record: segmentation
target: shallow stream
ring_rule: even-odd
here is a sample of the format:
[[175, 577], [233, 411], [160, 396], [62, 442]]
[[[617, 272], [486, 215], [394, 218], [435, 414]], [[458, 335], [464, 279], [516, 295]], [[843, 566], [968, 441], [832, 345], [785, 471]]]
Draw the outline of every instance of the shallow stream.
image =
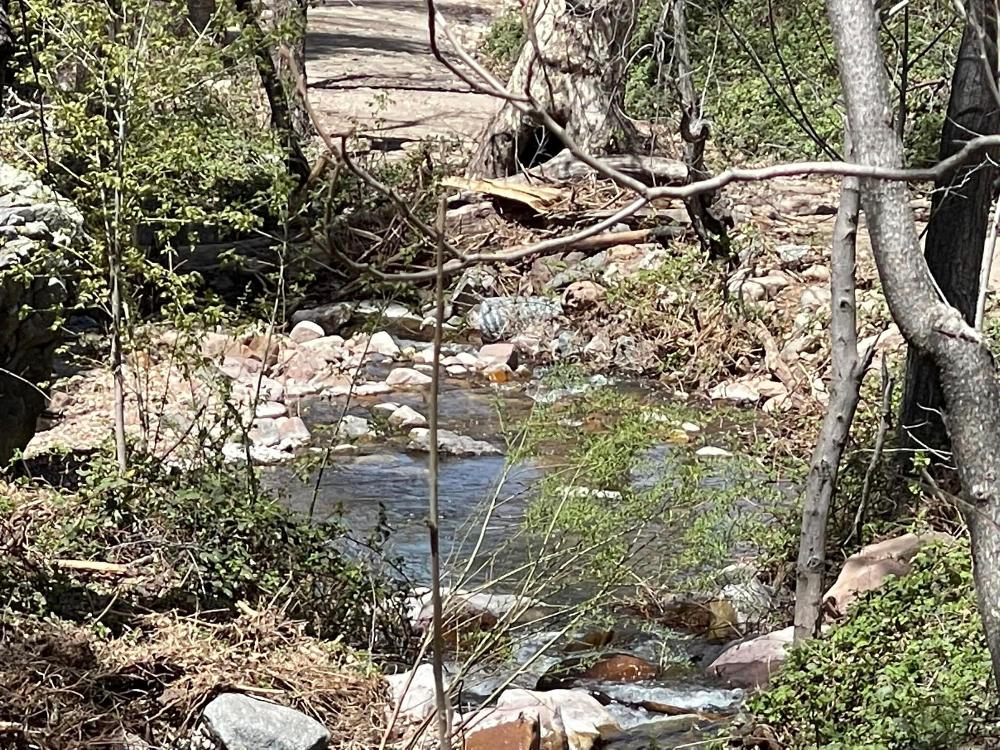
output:
[[[595, 632], [608, 631], [610, 643], [602, 644], [600, 653], [627, 654], [661, 666], [659, 678], [629, 683], [574, 677], [573, 686], [587, 689], [608, 706], [627, 732], [609, 746], [629, 750], [649, 747], [652, 738], [660, 748], [683, 747], [713, 735], [742, 701], [742, 691], [729, 689], [710, 678], [703, 669], [721, 648], [719, 644], [614, 611], [598, 612], [572, 630], [572, 635], [586, 640]], [[427, 518], [427, 454], [406, 450], [406, 439], [391, 436], [361, 447], [356, 454], [334, 454], [320, 477], [297, 478], [289, 470], [277, 470], [270, 478], [284, 493], [291, 506], [320, 520], [340, 517], [358, 540], [368, 538], [381, 526], [390, 529], [386, 550], [397, 557], [414, 585], [424, 585], [429, 577]], [[439, 481], [441, 541], [449, 578], [462, 569], [471, 552], [478, 549], [480, 560], [499, 552], [466, 586], [513, 569], [531, 557], [529, 536], [523, 534], [525, 513], [540, 478], [558, 462], [558, 451], [554, 457], [508, 467], [503, 455], [441, 458]], [[522, 389], [498, 390], [457, 381], [443, 383], [440, 401], [440, 427], [490, 443], [503, 451], [505, 431], [496, 399], [503, 399], [504, 418], [515, 424], [530, 412], [533, 402]], [[561, 623], [551, 621], [521, 630], [506, 659], [474, 672], [466, 678], [462, 701], [474, 706], [521, 669], [510, 685], [533, 689], [552, 667], [581, 658], [572, 637], [556, 639], [557, 646], [537, 658], [539, 647], [552, 637]], [[410, 405], [422, 413], [428, 411], [420, 393], [394, 392], [377, 398], [355, 399], [346, 406], [346, 413], [370, 417], [373, 404], [384, 401]], [[317, 400], [304, 406], [302, 415], [311, 428], [335, 424], [345, 409], [345, 400]], [[587, 598], [594, 589], [582, 573], [579, 580], [562, 589], [560, 605]], [[487, 525], [481, 526], [485, 506], [496, 497]], [[669, 447], [658, 446], [654, 452], [668, 459]]]

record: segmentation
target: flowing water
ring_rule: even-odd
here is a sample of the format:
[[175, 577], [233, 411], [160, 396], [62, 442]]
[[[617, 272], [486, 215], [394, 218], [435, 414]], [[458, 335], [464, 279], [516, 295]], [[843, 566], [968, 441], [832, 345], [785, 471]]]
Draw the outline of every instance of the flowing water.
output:
[[[614, 618], [611, 652], [633, 655], [664, 666], [659, 679], [630, 684], [578, 679], [573, 683], [599, 697], [627, 731], [611, 746], [625, 750], [649, 747], [652, 738], [663, 748], [681, 747], [709, 736], [741, 702], [743, 693], [713, 682], [703, 670], [720, 645], [618, 613], [601, 613], [601, 627]], [[342, 518], [356, 539], [364, 539], [388, 526], [387, 552], [401, 560], [403, 570], [415, 586], [428, 582], [427, 485], [427, 453], [406, 451], [405, 438], [389, 437], [362, 448], [357, 454], [333, 456], [321, 474], [302, 480], [281, 469], [270, 480], [283, 490], [291, 506], [318, 519]], [[450, 576], [457, 574], [472, 551], [478, 550], [480, 559], [498, 556], [465, 583], [466, 587], [526, 563], [536, 551], [524, 529], [525, 512], [548, 465], [535, 462], [508, 467], [502, 454], [470, 457], [442, 457], [439, 476], [441, 538]], [[518, 389], [503, 393], [449, 381], [440, 397], [440, 427], [505, 448], [498, 398], [502, 398], [504, 418], [515, 423], [529, 412], [533, 401]], [[511, 684], [532, 689], [551, 668], [580, 656], [564, 644], [574, 642], [572, 638], [555, 639], [560, 645], [537, 658], [539, 647], [554, 635], [552, 622], [521, 631], [507, 662], [474, 671], [466, 680], [463, 701], [470, 706], [484, 699], [518, 667], [522, 670]], [[313, 401], [302, 414], [310, 426], [335, 424], [343, 412], [370, 418], [371, 406], [379, 400], [408, 404], [424, 414], [427, 410], [420, 394], [394, 393], [375, 399]], [[560, 591], [562, 602], [586, 598], [593, 590], [583, 573]], [[659, 445], [651, 453], [669, 467], [669, 447]], [[683, 716], [663, 715], [663, 705], [673, 712], [682, 709], [691, 713]], [[482, 525], [485, 505], [494, 500], [487, 524]], [[585, 637], [589, 626], [583, 622], [574, 632]], [[636, 483], [650, 482], [648, 477], [636, 476]]]

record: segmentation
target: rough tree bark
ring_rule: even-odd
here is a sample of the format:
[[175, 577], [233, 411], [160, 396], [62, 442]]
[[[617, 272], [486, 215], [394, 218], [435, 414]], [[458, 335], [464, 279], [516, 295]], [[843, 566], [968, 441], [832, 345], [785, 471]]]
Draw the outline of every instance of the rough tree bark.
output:
[[[980, 276], [996, 171], [991, 158], [984, 158], [981, 163], [971, 164], [956, 172], [950, 179], [939, 181], [932, 199], [932, 211], [925, 244], [925, 254], [930, 271], [947, 300], [961, 312], [967, 322], [974, 325], [979, 291]], [[974, 0], [966, 5], [968, 16], [952, 80], [949, 106], [941, 137], [940, 158], [944, 159], [954, 154], [970, 139], [976, 136], [997, 133], [998, 105], [993, 93], [996, 71], [990, 70], [982, 54], [983, 40], [993, 51], [987, 58], [995, 62], [996, 22], [994, 3]], [[904, 447], [947, 450], [947, 431], [939, 415], [945, 404], [937, 370], [931, 357], [912, 347], [908, 353], [906, 375], [900, 419]]]
[[287, 57], [276, 52], [273, 57], [279, 79], [289, 105], [290, 124], [295, 135], [301, 142], [306, 142], [313, 134], [309, 117], [302, 100], [297, 80], [298, 74], [306, 75], [306, 60], [307, 0], [278, 0], [273, 7], [275, 27], [280, 30], [283, 38], [283, 44], [295, 65], [290, 65]]
[[[932, 358], [938, 368], [947, 407], [945, 418], [961, 483], [964, 512], [970, 531], [979, 606], [996, 676], [1000, 676], [1000, 442], [1000, 385], [991, 354], [978, 332], [968, 324], [960, 311], [940, 299], [920, 247], [906, 186], [898, 182], [867, 178], [861, 181], [862, 205], [866, 215], [875, 259], [889, 308], [907, 342]], [[874, 5], [868, 0], [826, 0], [837, 49], [838, 62], [857, 163], [885, 168], [899, 168], [902, 164], [902, 144], [893, 126], [888, 80], [879, 43]]]
[[[674, 35], [674, 56], [677, 68], [676, 82], [682, 109], [680, 125], [680, 132], [684, 145], [684, 161], [688, 168], [690, 181], [702, 180], [710, 176], [705, 164], [704, 156], [706, 144], [710, 134], [709, 122], [703, 118], [700, 101], [695, 88], [689, 53], [686, 14], [687, 0], [674, 0], [672, 8]], [[718, 191], [700, 192], [684, 202], [703, 250], [712, 258], [721, 258], [729, 256], [729, 245], [726, 225], [712, 210], [718, 198]]]
[[[626, 66], [626, 46], [637, 17], [639, 0], [534, 0], [525, 12], [526, 41], [509, 81], [510, 91], [531, 95], [582, 149], [594, 154], [606, 152], [616, 141], [632, 141], [634, 129], [622, 113]], [[508, 176], [562, 150], [562, 144], [547, 133], [542, 125], [507, 101], [478, 138], [478, 147], [469, 164], [469, 175], [491, 177]]]
[[[243, 25], [242, 33], [252, 35], [253, 39], [259, 42], [256, 46], [255, 61], [268, 102], [271, 115], [271, 126], [284, 139], [287, 152], [287, 165], [290, 173], [297, 176], [301, 184], [306, 184], [310, 175], [310, 167], [302, 149], [302, 141], [296, 127], [304, 112], [298, 97], [296, 82], [282, 79], [282, 74], [271, 53], [263, 43], [265, 35], [259, 22], [254, 4], [251, 0], [236, 0], [236, 9], [241, 13]], [[302, 26], [303, 36], [306, 29]], [[304, 55], [304, 39], [302, 43]], [[305, 17], [303, 8], [303, 23]]]
[[[820, 627], [828, 518], [832, 500], [836, 491], [839, 468], [859, 400], [861, 382], [870, 363], [874, 346], [859, 355], [857, 334], [855, 269], [857, 228], [860, 205], [859, 185], [857, 178], [844, 178], [831, 249], [831, 320], [832, 374], [830, 399], [813, 455], [805, 489], [797, 570], [795, 605], [795, 637], [796, 641], [816, 636]], [[845, 140], [845, 151], [850, 153], [849, 134]]]

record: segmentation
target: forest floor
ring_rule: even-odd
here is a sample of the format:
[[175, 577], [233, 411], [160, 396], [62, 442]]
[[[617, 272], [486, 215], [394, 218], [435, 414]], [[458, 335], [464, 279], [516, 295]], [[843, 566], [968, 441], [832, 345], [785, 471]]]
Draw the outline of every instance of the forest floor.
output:
[[[498, 108], [497, 99], [475, 92], [449, 72], [432, 54], [427, 23], [427, 9], [424, 0], [327, 0], [310, 9], [307, 42], [307, 70], [311, 99], [331, 132], [355, 132], [372, 139], [373, 147], [390, 151], [405, 148], [407, 144], [437, 138], [468, 143]], [[479, 0], [444, 1], [436, 4], [466, 48], [473, 51], [497, 9], [496, 3]]]

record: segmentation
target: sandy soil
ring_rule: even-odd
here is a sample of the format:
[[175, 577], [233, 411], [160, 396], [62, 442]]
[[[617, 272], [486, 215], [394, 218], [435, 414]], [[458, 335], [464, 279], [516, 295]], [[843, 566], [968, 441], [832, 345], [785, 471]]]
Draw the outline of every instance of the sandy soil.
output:
[[[376, 146], [394, 151], [414, 142], [440, 137], [468, 144], [498, 107], [497, 99], [474, 92], [433, 57], [429, 43], [426, 4], [421, 0], [330, 0], [310, 9], [307, 42], [307, 68], [311, 99], [331, 130], [342, 132], [356, 128], [359, 133], [373, 137]], [[468, 50], [473, 50], [500, 5], [486, 0], [443, 1], [437, 4]]]

